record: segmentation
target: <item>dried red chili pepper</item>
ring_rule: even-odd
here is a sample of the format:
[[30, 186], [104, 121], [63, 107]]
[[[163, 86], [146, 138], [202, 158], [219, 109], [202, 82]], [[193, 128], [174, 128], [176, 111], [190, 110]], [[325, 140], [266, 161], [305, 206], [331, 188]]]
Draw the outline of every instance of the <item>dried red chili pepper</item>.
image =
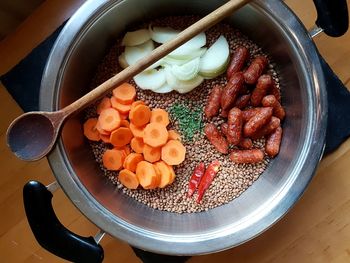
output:
[[214, 178], [218, 171], [220, 166], [220, 162], [218, 160], [214, 160], [216, 161], [211, 162], [205, 172], [200, 183], [198, 188], [198, 192], [197, 203], [199, 203], [202, 199], [205, 192], [209, 187]]
[[201, 162], [194, 170], [190, 179], [188, 186], [188, 197], [191, 197], [197, 189], [203, 176], [205, 172], [205, 164]]

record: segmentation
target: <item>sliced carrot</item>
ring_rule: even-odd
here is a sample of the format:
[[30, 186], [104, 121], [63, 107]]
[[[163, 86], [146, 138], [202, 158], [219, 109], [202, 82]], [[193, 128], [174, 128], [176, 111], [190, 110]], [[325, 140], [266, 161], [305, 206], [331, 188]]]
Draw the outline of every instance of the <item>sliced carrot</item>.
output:
[[167, 163], [169, 165], [177, 165], [183, 162], [185, 158], [186, 150], [186, 149], [180, 141], [176, 140], [170, 140], [162, 147], [161, 154], [161, 159]]
[[111, 149], [105, 151], [102, 157], [103, 164], [106, 169], [108, 170], [112, 170], [116, 171], [121, 169], [125, 158], [125, 156], [124, 152], [121, 151], [116, 149]]
[[168, 140], [177, 140], [181, 141], [181, 137], [179, 133], [174, 130], [168, 130]]
[[159, 186], [159, 185], [161, 181], [161, 173], [157, 166], [156, 167], [153, 163], [153, 168], [155, 169], [156, 175], [156, 180], [155, 178], [153, 186], [152, 190], [153, 189]]
[[127, 120], [129, 117], [129, 113], [125, 114], [122, 114], [120, 113], [121, 120]]
[[134, 152], [139, 153], [143, 153], [144, 143], [142, 138], [139, 138], [135, 137], [131, 140], [130, 145], [131, 147]]
[[146, 144], [144, 144], [143, 151], [144, 159], [149, 162], [153, 163], [160, 160], [161, 154], [161, 148], [159, 147], [152, 147]]
[[99, 120], [96, 125], [96, 128], [100, 134], [108, 136], [110, 136], [110, 133], [112, 132], [108, 131], [102, 129]]
[[175, 171], [174, 170], [172, 166], [170, 165], [167, 166], [169, 167], [171, 174], [171, 179], [169, 183], [170, 184], [172, 184], [174, 181], [176, 177]]
[[158, 187], [163, 188], [170, 184], [171, 183], [172, 175], [168, 165], [163, 161], [159, 161], [154, 164], [158, 169], [159, 170], [161, 175], [160, 182], [158, 186]]
[[129, 128], [130, 126], [130, 125], [129, 121], [125, 120], [122, 120], [120, 124], [120, 127], [125, 127]]
[[111, 144], [118, 147], [124, 146], [130, 143], [130, 142], [133, 137], [133, 135], [130, 129], [125, 127], [120, 127], [112, 132], [110, 138]]
[[98, 120], [95, 118], [90, 118], [84, 123], [83, 128], [83, 132], [86, 137], [90, 140], [95, 141], [99, 141], [100, 139], [99, 133], [96, 127]]
[[164, 109], [154, 108], [151, 113], [151, 117], [150, 122], [152, 123], [154, 122], [162, 124], [166, 126], [169, 124], [169, 116], [168, 111], [167, 113]]
[[138, 101], [134, 101], [131, 105], [131, 109], [132, 109], [139, 105], [145, 105], [145, 103], [141, 100], [136, 100]]
[[119, 111], [120, 113], [124, 115], [124, 114], [128, 114], [131, 108], [131, 104], [123, 104], [117, 101], [117, 100], [113, 95], [110, 100], [111, 102], [112, 107]]
[[120, 103], [125, 104], [131, 104], [134, 100], [136, 96], [136, 91], [135, 87], [128, 83], [124, 83], [114, 89], [113, 91], [113, 95]]
[[123, 185], [129, 189], [137, 189], [137, 188], [139, 184], [136, 174], [129, 170], [125, 169], [124, 169], [120, 171], [118, 177], [119, 180]]
[[106, 97], [104, 97], [98, 105], [96, 110], [97, 114], [101, 114], [102, 110], [109, 108], [111, 108], [112, 107], [110, 98]]
[[155, 184], [157, 179], [157, 175], [154, 169], [152, 164], [146, 161], [142, 161], [137, 164], [136, 173], [136, 175], [138, 179], [141, 186], [146, 189], [150, 189], [154, 187], [155, 189]]
[[131, 151], [129, 145], [124, 145], [126, 146], [122, 146], [120, 147], [116, 146], [113, 148], [121, 151], [124, 152], [125, 156], [125, 157], [131, 153]]
[[130, 123], [130, 127], [129, 127], [134, 136], [134, 137], [139, 138], [143, 138], [144, 132], [144, 130], [145, 126], [141, 126], [141, 127], [136, 126], [132, 123]]
[[99, 135], [101, 140], [106, 143], [110, 143], [110, 135], [105, 135], [100, 133]]
[[165, 125], [158, 123], [150, 123], [146, 127], [145, 126], [143, 139], [145, 144], [147, 144], [153, 147], [159, 147], [165, 145], [168, 139], [168, 132]]
[[103, 109], [98, 119], [100, 126], [103, 130], [110, 131], [111, 131], [119, 127], [120, 125], [121, 120], [120, 115], [118, 111], [112, 108]]
[[144, 161], [142, 154], [136, 153], [131, 153], [125, 158], [123, 166], [124, 168], [129, 170], [133, 172], [136, 172], [137, 164], [142, 161]]
[[143, 126], [149, 123], [151, 115], [151, 111], [149, 107], [145, 105], [138, 105], [131, 110], [130, 109], [129, 117], [130, 121], [136, 126]]

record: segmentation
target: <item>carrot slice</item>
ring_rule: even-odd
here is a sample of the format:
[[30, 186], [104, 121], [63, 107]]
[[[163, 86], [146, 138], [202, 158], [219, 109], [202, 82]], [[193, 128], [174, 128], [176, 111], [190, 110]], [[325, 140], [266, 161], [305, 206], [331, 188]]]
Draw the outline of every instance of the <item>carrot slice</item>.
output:
[[168, 140], [177, 140], [181, 141], [181, 137], [179, 133], [174, 130], [169, 130], [168, 133]]
[[84, 134], [89, 140], [94, 141], [99, 141], [100, 139], [99, 133], [96, 127], [98, 120], [95, 118], [89, 118], [83, 125], [83, 132]]
[[125, 157], [131, 153], [130, 147], [127, 145], [120, 147], [116, 146], [113, 148], [121, 151], [125, 154]]
[[114, 89], [113, 91], [113, 95], [117, 100], [118, 101], [123, 104], [131, 104], [134, 100], [136, 96], [136, 91], [135, 87], [128, 83], [124, 83]]
[[134, 136], [134, 137], [139, 138], [143, 138], [144, 132], [144, 130], [145, 126], [141, 126], [141, 127], [136, 126], [132, 123], [130, 123], [130, 127], [129, 127]]
[[121, 169], [125, 158], [125, 156], [124, 152], [121, 151], [116, 149], [111, 149], [105, 151], [102, 157], [103, 164], [106, 169], [108, 170], [112, 170], [116, 171]]
[[110, 133], [112, 132], [108, 131], [102, 129], [99, 121], [97, 121], [96, 128], [100, 134], [108, 136], [110, 136]]
[[168, 165], [168, 167], [170, 171], [171, 175], [171, 179], [169, 183], [170, 184], [172, 184], [174, 181], [176, 177], [175, 171], [174, 170], [172, 166], [170, 165]]
[[129, 170], [125, 169], [124, 169], [120, 171], [118, 177], [119, 181], [126, 187], [129, 189], [137, 189], [139, 182], [137, 178], [136, 174]]
[[122, 114], [120, 113], [121, 120], [127, 120], [129, 116], [129, 113], [125, 114]]
[[152, 123], [154, 122], [162, 124], [166, 126], [169, 124], [169, 114], [165, 110], [157, 108], [154, 108], [151, 113], [151, 117], [150, 122]]
[[144, 161], [142, 154], [136, 153], [131, 153], [125, 158], [123, 166], [124, 168], [129, 170], [133, 172], [135, 172], [138, 164], [139, 162]]
[[142, 138], [137, 138], [135, 137], [131, 140], [130, 145], [131, 147], [134, 152], [139, 153], [143, 153], [144, 143]]
[[139, 105], [145, 105], [145, 103], [141, 100], [136, 100], [138, 101], [134, 101], [131, 105], [131, 109], [132, 109]]
[[110, 135], [105, 135], [100, 133], [99, 135], [101, 140], [106, 143], [110, 143]]
[[120, 127], [112, 132], [110, 138], [111, 144], [118, 147], [124, 146], [130, 143], [130, 142], [133, 137], [132, 133], [130, 129], [125, 127]]
[[104, 97], [98, 105], [96, 110], [97, 114], [101, 114], [102, 110], [109, 108], [111, 108], [112, 107], [110, 98], [106, 97]]
[[119, 111], [119, 113], [123, 114], [124, 115], [128, 114], [131, 108], [131, 104], [123, 104], [117, 101], [117, 100], [113, 95], [110, 100], [111, 102], [112, 107]]
[[156, 147], [156, 148], [150, 146], [146, 144], [144, 144], [143, 151], [144, 159], [149, 162], [153, 163], [160, 160], [161, 154], [161, 149], [160, 147]]
[[151, 115], [151, 111], [149, 107], [145, 105], [137, 105], [136, 107], [131, 110], [130, 109], [129, 117], [130, 121], [136, 126], [143, 126], [149, 123]]
[[150, 146], [155, 147], [159, 147], [165, 145], [168, 139], [168, 132], [165, 125], [158, 123], [150, 123], [146, 127], [145, 126], [143, 140], [144, 138], [144, 143], [149, 145]]
[[160, 172], [161, 176], [160, 181], [158, 187], [163, 188], [170, 184], [172, 177], [172, 175], [168, 165], [164, 162], [163, 161], [159, 161], [154, 164], [158, 169]]
[[154, 169], [152, 164], [146, 161], [142, 161], [137, 164], [136, 173], [136, 175], [138, 179], [141, 186], [146, 189], [149, 188], [147, 189], [155, 188], [155, 184], [157, 179], [157, 175]]
[[169, 165], [177, 165], [183, 162], [185, 158], [186, 150], [186, 149], [179, 140], [170, 140], [162, 147], [161, 154], [161, 159], [167, 163]]
[[120, 125], [121, 120], [120, 115], [118, 111], [112, 108], [103, 109], [98, 119], [100, 126], [103, 130], [110, 131], [111, 131], [119, 127]]
[[121, 120], [120, 127], [124, 127], [129, 128], [130, 126], [130, 125], [129, 121], [125, 120]]

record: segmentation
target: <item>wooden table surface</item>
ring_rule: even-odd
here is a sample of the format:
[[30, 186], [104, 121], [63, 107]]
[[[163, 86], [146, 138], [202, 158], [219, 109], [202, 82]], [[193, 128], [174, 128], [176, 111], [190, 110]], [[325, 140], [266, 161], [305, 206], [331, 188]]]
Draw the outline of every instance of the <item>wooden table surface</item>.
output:
[[[289, 213], [275, 225], [258, 237], [238, 247], [223, 252], [190, 258], [189, 263], [219, 262], [350, 262], [350, 138], [333, 153], [323, 158], [317, 170], [316, 175], [305, 193]], [[38, 180], [46, 184], [53, 182], [54, 178], [46, 160], [32, 163], [23, 162], [15, 158], [8, 149], [5, 142], [5, 134], [7, 127], [12, 120], [22, 112], [3, 86], [0, 86], [0, 163], [1, 167], [0, 186], [0, 256], [2, 262], [64, 262], [39, 246], [33, 237], [25, 216], [22, 199], [22, 187], [30, 179]], [[82, 4], [84, 0], [47, 0], [14, 32], [0, 43], [0, 76], [14, 66], [48, 35], [52, 32]], [[346, 86], [350, 89], [350, 31], [342, 37], [334, 39], [322, 34], [314, 39], [321, 53]], [[54, 208], [61, 222], [71, 230], [81, 235], [93, 235], [99, 230], [76, 209], [62, 191], [58, 190], [54, 196], [53, 202]], [[105, 252], [105, 262], [140, 262], [127, 244], [107, 235], [101, 242]], [[308, 29], [315, 21], [316, 13], [311, 1], [286, 0], [286, 2], [300, 18]]]

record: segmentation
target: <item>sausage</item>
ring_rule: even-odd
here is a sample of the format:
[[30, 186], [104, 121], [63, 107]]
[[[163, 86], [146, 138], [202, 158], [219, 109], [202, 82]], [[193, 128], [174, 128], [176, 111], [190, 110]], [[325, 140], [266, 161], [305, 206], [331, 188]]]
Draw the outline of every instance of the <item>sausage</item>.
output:
[[237, 99], [234, 106], [240, 109], [242, 109], [248, 106], [250, 101], [251, 95], [249, 94], [244, 94], [246, 95], [242, 95], [239, 97]]
[[262, 100], [262, 105], [265, 107], [273, 107], [273, 115], [282, 120], [285, 118], [285, 111], [284, 109], [275, 97], [276, 96], [270, 95], [266, 95]]
[[258, 149], [252, 149], [248, 150], [233, 150], [230, 155], [230, 158], [233, 162], [238, 163], [256, 163], [261, 162], [264, 158], [264, 153], [262, 150]]
[[204, 129], [205, 134], [206, 136], [214, 147], [221, 153], [226, 154], [228, 153], [228, 144], [226, 140], [222, 135], [214, 124], [207, 124]]
[[280, 102], [281, 102], [281, 94], [280, 90], [277, 86], [277, 84], [275, 80], [273, 78], [271, 87], [270, 90], [269, 94], [270, 92], [270, 94], [275, 96], [276, 99]]
[[256, 83], [256, 82], [264, 70], [267, 65], [268, 61], [266, 57], [262, 56], [258, 56], [252, 61], [250, 65], [244, 73], [244, 79], [247, 84], [252, 84]]
[[263, 137], [264, 136], [268, 135], [274, 131], [276, 130], [276, 128], [280, 126], [280, 119], [276, 117], [272, 116], [269, 122], [266, 124], [261, 128], [254, 134], [252, 135], [252, 139], [258, 139]]
[[234, 73], [223, 90], [221, 100], [221, 106], [222, 110], [227, 110], [231, 108], [233, 106], [237, 96], [244, 83], [244, 78], [242, 73], [240, 72], [236, 72], [238, 73]]
[[225, 137], [227, 137], [228, 125], [227, 123], [222, 123], [220, 127], [220, 129], [222, 133]]
[[252, 108], [242, 111], [242, 116], [243, 122], [246, 122], [251, 118], [256, 115], [260, 108]]
[[245, 149], [251, 149], [253, 147], [253, 143], [251, 139], [249, 138], [241, 138], [241, 140], [238, 145], [240, 148]]
[[248, 89], [247, 85], [243, 84], [243, 85], [240, 90], [238, 94], [239, 95], [244, 95], [249, 93], [249, 89]]
[[264, 74], [259, 77], [255, 88], [252, 93], [251, 98], [251, 105], [254, 106], [259, 106], [263, 98], [268, 92], [272, 84], [272, 79], [270, 75]]
[[259, 109], [256, 115], [255, 115], [246, 122], [243, 129], [244, 135], [245, 137], [249, 137], [251, 136], [258, 130], [270, 121], [273, 112], [273, 108], [271, 107], [264, 107], [260, 109]]
[[282, 128], [279, 126], [267, 139], [266, 141], [265, 150], [268, 156], [272, 158], [276, 156], [279, 153], [280, 145], [282, 137]]
[[222, 90], [220, 86], [218, 85], [216, 85], [212, 90], [206, 104], [204, 111], [205, 114], [208, 119], [217, 115], [218, 115], [220, 108], [221, 98]]
[[240, 71], [243, 67], [249, 56], [249, 51], [246, 47], [242, 46], [239, 46], [234, 52], [229, 66], [227, 70], [227, 79], [230, 79], [233, 74]]
[[243, 125], [242, 117], [242, 113], [240, 109], [236, 108], [232, 108], [229, 112], [228, 116], [227, 125], [228, 125], [226, 134], [228, 142], [233, 145], [237, 145], [241, 140], [242, 130], [242, 123]]
[[225, 110], [221, 109], [220, 117], [221, 116], [225, 118], [229, 117], [228, 116], [229, 109]]

